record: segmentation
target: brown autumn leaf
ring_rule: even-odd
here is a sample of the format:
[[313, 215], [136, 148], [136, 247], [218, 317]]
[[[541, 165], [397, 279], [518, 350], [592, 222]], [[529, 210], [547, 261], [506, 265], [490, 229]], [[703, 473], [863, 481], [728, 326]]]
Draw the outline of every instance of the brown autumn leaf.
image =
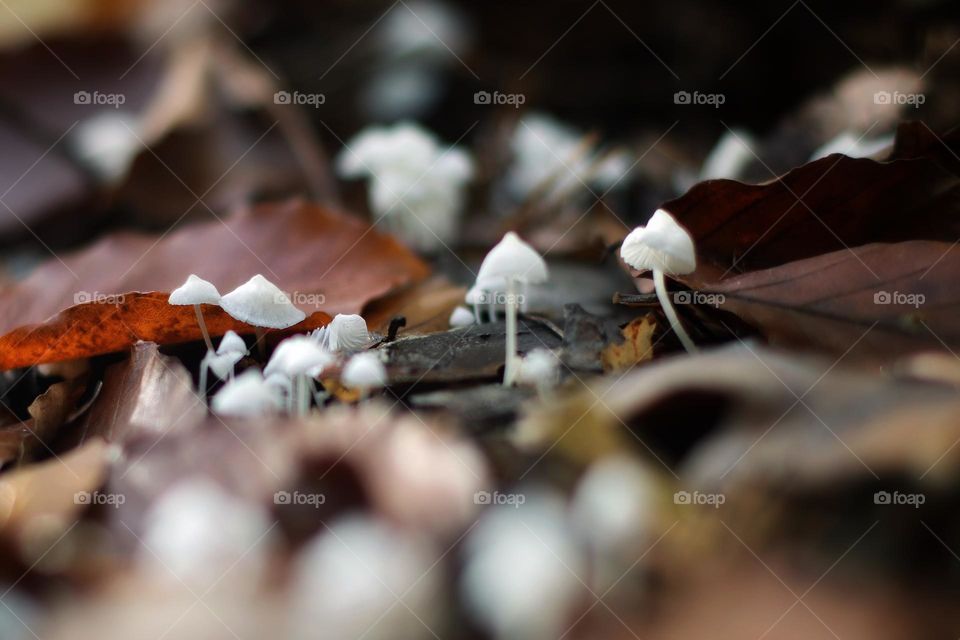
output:
[[692, 233], [701, 265], [689, 281], [711, 282], [732, 272], [768, 268], [788, 262], [865, 244], [920, 239], [952, 242], [960, 236], [960, 214], [957, 206], [960, 180], [938, 157], [944, 153], [931, 147], [924, 153], [914, 144], [909, 157], [883, 162], [832, 155], [798, 167], [775, 180], [759, 185], [749, 185], [730, 180], [712, 180], [699, 183], [688, 192], [662, 206]]
[[204, 404], [195, 391], [191, 375], [177, 359], [161, 355], [156, 343], [142, 342], [134, 345], [129, 359], [110, 366], [106, 372], [100, 395], [78, 428], [81, 442], [93, 436], [101, 437], [109, 442], [119, 441], [142, 434], [158, 436], [187, 430], [203, 421], [206, 416]]
[[393, 317], [402, 316], [407, 320], [402, 329], [403, 335], [431, 333], [437, 331], [444, 331], [450, 328], [449, 319], [453, 310], [462, 303], [467, 289], [452, 284], [443, 277], [437, 276], [412, 286], [403, 289], [370, 303], [364, 310], [363, 314], [370, 330], [385, 334]]
[[[8, 369], [120, 351], [140, 341], [168, 344], [199, 340], [201, 335], [192, 306], [171, 306], [167, 302], [169, 294], [165, 292], [123, 294], [115, 303], [90, 302], [72, 306], [41, 324], [21, 326], [0, 337], [0, 369]], [[219, 307], [204, 305], [203, 313], [208, 329], [212, 335], [221, 335], [230, 329], [242, 334], [251, 334], [254, 328], [231, 317]], [[330, 316], [318, 310], [300, 323], [284, 330], [284, 333], [307, 331], [328, 324]]]
[[61, 456], [24, 467], [3, 475], [0, 479], [0, 536], [11, 539], [22, 546], [47, 540], [47, 546], [74, 524], [78, 515], [85, 507], [84, 500], [75, 497], [81, 492], [91, 493], [102, 486], [106, 478], [111, 453], [108, 446], [102, 440], [94, 440]]
[[845, 357], [849, 361], [861, 360], [883, 363], [910, 352], [960, 348], [960, 332], [956, 320], [960, 305], [960, 295], [955, 284], [960, 273], [960, 253], [951, 250], [953, 245], [943, 242], [915, 241], [893, 244], [873, 244], [849, 250], [842, 250], [722, 280], [703, 289], [718, 294], [719, 308], [734, 313], [747, 322], [761, 329], [771, 343], [789, 346], [815, 346]]
[[623, 342], [609, 344], [601, 353], [601, 360], [605, 372], [617, 372], [626, 370], [643, 361], [650, 360], [653, 356], [652, 337], [656, 328], [656, 323], [653, 314], [647, 314], [632, 321], [621, 329]]
[[183, 226], [163, 236], [124, 232], [108, 235], [87, 248], [58, 260], [50, 260], [24, 280], [0, 293], [0, 331], [6, 332], [20, 326], [40, 322], [75, 303], [75, 296], [107, 296], [132, 292], [171, 291], [182, 284], [192, 272], [210, 281], [224, 294], [259, 272], [276, 284], [308, 313], [321, 309], [329, 313], [359, 313], [367, 302], [427, 276], [430, 268], [391, 236], [380, 233], [359, 219], [296, 199], [280, 203], [263, 204], [242, 210], [222, 219]]

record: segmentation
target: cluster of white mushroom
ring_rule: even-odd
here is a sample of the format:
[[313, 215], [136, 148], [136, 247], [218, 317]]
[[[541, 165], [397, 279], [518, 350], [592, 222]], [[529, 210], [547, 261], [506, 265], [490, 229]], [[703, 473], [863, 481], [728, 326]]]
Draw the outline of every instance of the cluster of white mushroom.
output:
[[258, 343], [262, 344], [262, 328], [284, 329], [301, 322], [306, 314], [292, 304], [287, 295], [261, 275], [257, 275], [230, 293], [221, 296], [214, 285], [191, 274], [185, 283], [169, 295], [169, 304], [193, 306], [208, 350], [201, 363], [199, 387], [200, 395], [206, 398], [208, 370], [225, 383], [212, 399], [211, 406], [215, 413], [238, 416], [258, 416], [283, 411], [302, 416], [308, 413], [312, 400], [320, 404], [325, 400], [316, 387], [316, 378], [343, 363], [340, 379], [345, 386], [355, 389], [365, 398], [372, 389], [385, 387], [387, 377], [384, 365], [375, 353], [356, 353], [370, 345], [370, 336], [366, 323], [360, 315], [338, 314], [330, 324], [309, 334], [295, 335], [280, 342], [262, 372], [253, 367], [235, 378], [233, 369], [241, 359], [249, 354], [245, 341], [233, 331], [227, 331], [215, 351], [203, 318], [201, 304], [219, 305], [232, 317], [255, 327]]

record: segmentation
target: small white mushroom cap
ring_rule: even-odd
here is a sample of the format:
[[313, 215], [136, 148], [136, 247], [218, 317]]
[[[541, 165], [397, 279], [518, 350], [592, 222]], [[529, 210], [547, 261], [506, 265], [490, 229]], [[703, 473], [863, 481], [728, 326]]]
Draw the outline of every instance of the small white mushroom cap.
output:
[[221, 305], [226, 312], [236, 319], [254, 326], [281, 329], [286, 328], [304, 320], [306, 314], [292, 304], [288, 296], [275, 285], [259, 274], [221, 298]]
[[221, 297], [216, 287], [211, 283], [198, 277], [192, 273], [183, 284], [172, 292], [168, 299], [168, 304], [180, 306], [184, 305], [207, 304], [219, 305], [221, 301]]
[[268, 533], [272, 525], [264, 511], [227, 493], [218, 485], [209, 480], [191, 478], [180, 481], [160, 496], [150, 507], [145, 517], [144, 547], [139, 560], [159, 577], [180, 580], [204, 590], [216, 584], [226, 571], [255, 578], [251, 573], [263, 569], [270, 543]]
[[449, 319], [449, 324], [453, 327], [461, 327], [470, 325], [475, 323], [475, 318], [473, 312], [462, 306], [458, 306], [453, 311]]
[[249, 369], [234, 379], [226, 383], [212, 399], [211, 406], [214, 412], [218, 414], [242, 417], [251, 417], [260, 416], [271, 413], [280, 409], [282, 405], [282, 399], [276, 388], [267, 385], [261, 373], [255, 369]]
[[573, 616], [573, 609], [584, 588], [578, 576], [584, 575], [585, 563], [567, 522], [563, 501], [556, 495], [535, 491], [516, 494], [515, 498], [523, 497], [523, 503], [497, 505], [487, 510], [476, 527], [470, 532], [465, 545], [466, 561], [461, 580], [461, 592], [466, 605], [475, 620], [486, 627], [497, 638], [547, 639], [560, 637]]
[[553, 386], [557, 381], [560, 362], [554, 353], [547, 349], [534, 349], [522, 359], [518, 375], [518, 382], [529, 385], [538, 386]]
[[574, 495], [571, 507], [571, 515], [575, 528], [582, 539], [596, 552], [608, 554], [629, 550], [631, 544], [643, 540], [656, 520], [657, 485], [654, 478], [641, 464], [624, 455], [614, 455], [603, 458], [592, 465], [580, 481]]
[[278, 372], [275, 372], [268, 375], [264, 381], [266, 385], [281, 390], [285, 393], [290, 391], [292, 388], [292, 382], [289, 377], [282, 373]]
[[668, 274], [679, 275], [691, 273], [696, 269], [696, 258], [693, 240], [687, 231], [666, 210], [658, 209], [651, 218], [647, 225], [635, 228], [623, 241], [620, 252], [623, 259], [632, 268], [640, 270], [655, 270]]
[[507, 232], [503, 238], [486, 256], [481, 264], [476, 282], [483, 288], [494, 286], [497, 279], [515, 278], [531, 283], [540, 283], [546, 281], [548, 277], [547, 266], [543, 259], [532, 246], [525, 242], [515, 232]]
[[385, 367], [376, 353], [366, 352], [352, 357], [345, 366], [340, 380], [348, 387], [364, 389], [378, 388], [387, 385], [387, 375]]
[[216, 351], [216, 355], [223, 355], [229, 353], [238, 353], [245, 356], [248, 352], [245, 342], [238, 334], [229, 329], [224, 335]]
[[337, 314], [330, 324], [314, 332], [313, 337], [329, 350], [336, 351], [352, 351], [360, 349], [368, 343], [370, 338], [366, 322], [360, 315], [352, 314]]
[[333, 363], [336, 358], [308, 335], [299, 335], [288, 338], [280, 343], [273, 353], [264, 371], [268, 377], [277, 372], [288, 376], [307, 375], [312, 375]]
[[208, 352], [204, 359], [205, 365], [221, 380], [226, 379], [232, 371], [235, 365], [244, 357], [244, 353], [232, 351], [221, 354], [217, 353]]
[[[423, 537], [414, 538], [403, 530], [367, 516], [349, 515], [334, 521], [303, 547], [293, 564], [291, 593], [293, 638], [300, 640], [317, 637], [318, 621], [322, 621], [324, 637], [379, 640], [422, 637], [425, 625], [433, 624], [444, 587], [438, 571], [431, 570], [439, 553], [430, 547]], [[398, 594], [403, 594], [402, 606], [398, 606]]]

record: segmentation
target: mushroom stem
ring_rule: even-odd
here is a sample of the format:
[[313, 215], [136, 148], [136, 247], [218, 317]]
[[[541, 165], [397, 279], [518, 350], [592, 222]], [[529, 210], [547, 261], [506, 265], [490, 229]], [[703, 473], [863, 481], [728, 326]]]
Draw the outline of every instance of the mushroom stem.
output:
[[303, 417], [307, 415], [309, 411], [310, 396], [307, 390], [307, 378], [305, 374], [301, 374], [296, 376], [295, 386], [296, 390], [297, 416]]
[[265, 332], [262, 327], [256, 326], [255, 331], [256, 343], [258, 348], [258, 352], [262, 360], [266, 360], [266, 347], [264, 339], [265, 339]]
[[506, 290], [506, 343], [505, 366], [503, 385], [508, 386], [512, 385], [516, 376], [517, 342], [516, 328], [517, 322], [517, 306], [515, 298], [515, 278], [508, 276]]
[[214, 350], [211, 339], [206, 326], [202, 313], [200, 304], [194, 304], [193, 306], [200, 329], [208, 351], [212, 351]]
[[685, 330], [670, 300], [669, 293], [667, 289], [664, 276], [664, 272], [660, 270], [653, 270], [655, 289], [662, 308], [669, 321], [673, 330], [688, 353], [697, 353], [699, 350]]
[[208, 369], [206, 357], [201, 360], [200, 369], [198, 391], [205, 404], [207, 399], [207, 371]]
[[481, 324], [482, 322], [479, 309], [479, 304], [473, 304], [472, 307], [476, 325], [477, 324]]

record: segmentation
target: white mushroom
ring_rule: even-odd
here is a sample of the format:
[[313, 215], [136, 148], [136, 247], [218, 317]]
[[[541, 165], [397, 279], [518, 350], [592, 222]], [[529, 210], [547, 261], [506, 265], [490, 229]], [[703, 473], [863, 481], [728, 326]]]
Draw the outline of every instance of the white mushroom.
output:
[[229, 352], [222, 354], [216, 354], [212, 351], [208, 351], [200, 364], [200, 372], [199, 387], [201, 396], [205, 398], [207, 393], [207, 370], [212, 371], [219, 380], [223, 380], [232, 379], [235, 365], [242, 359], [244, 354], [236, 352]]
[[282, 397], [275, 388], [266, 384], [261, 373], [257, 370], [251, 368], [224, 385], [212, 399], [212, 409], [217, 414], [241, 417], [257, 417], [272, 413], [282, 408]]
[[372, 352], [365, 352], [354, 356], [348, 361], [341, 375], [341, 380], [344, 385], [360, 390], [361, 398], [366, 398], [371, 389], [381, 388], [387, 384], [387, 375], [386, 370], [378, 355]]
[[449, 323], [451, 327], [459, 327], [468, 326], [474, 324], [476, 319], [475, 314], [465, 307], [461, 306], [457, 306], [452, 312], [449, 319]]
[[504, 385], [510, 386], [515, 381], [517, 370], [517, 284], [540, 283], [547, 280], [548, 276], [546, 263], [536, 250], [512, 232], [508, 232], [504, 237], [485, 257], [478, 272], [477, 283], [481, 288], [495, 286], [499, 279], [506, 279], [506, 349]]
[[564, 503], [559, 496], [538, 491], [505, 495], [513, 502], [490, 507], [469, 535], [465, 544], [466, 556], [460, 591], [471, 616], [497, 639], [544, 640], [561, 637], [572, 616], [572, 610], [583, 591], [580, 575], [584, 575], [585, 563], [567, 522]]
[[369, 176], [369, 200], [371, 210], [395, 233], [419, 250], [434, 251], [454, 241], [458, 231], [460, 215], [466, 198], [466, 184], [473, 176], [473, 164], [469, 155], [463, 150], [443, 146], [437, 138], [416, 124], [403, 122], [387, 127], [376, 127], [365, 130], [353, 138], [336, 160], [336, 169], [340, 176], [352, 178]]
[[271, 539], [268, 535], [272, 525], [263, 509], [227, 493], [217, 484], [207, 479], [189, 478], [180, 481], [166, 491], [151, 505], [144, 518], [143, 546], [137, 561], [160, 579], [174, 578], [205, 593], [220, 581], [226, 571], [242, 580], [247, 579], [255, 583], [266, 566]]
[[681, 275], [693, 272], [696, 268], [696, 258], [693, 240], [687, 231], [665, 210], [658, 208], [646, 226], [637, 227], [623, 241], [620, 253], [625, 263], [637, 270], [652, 270], [658, 299], [675, 332], [686, 350], [694, 354], [698, 349], [683, 327], [670, 300], [664, 277], [665, 272], [672, 275]]
[[185, 283], [170, 293], [168, 304], [179, 306], [192, 305], [208, 351], [213, 351], [213, 346], [204, 321], [200, 305], [203, 304], [220, 305], [221, 297], [216, 287], [211, 283], [191, 273]]
[[229, 353], [238, 353], [244, 356], [249, 354], [244, 340], [235, 331], [228, 330], [222, 338], [216, 352], [217, 355], [223, 355]]
[[258, 273], [249, 280], [221, 298], [221, 305], [227, 313], [236, 319], [254, 326], [279, 329], [286, 328], [304, 320], [306, 314], [292, 304], [288, 296], [275, 285]]
[[332, 351], [355, 351], [364, 347], [371, 340], [366, 323], [362, 316], [354, 314], [337, 314], [329, 324], [314, 331], [311, 335], [316, 341], [326, 348]]
[[541, 396], [545, 396], [558, 380], [560, 362], [557, 356], [551, 351], [547, 349], [534, 349], [521, 360], [517, 377], [519, 383], [535, 387]]
[[303, 416], [307, 414], [309, 407], [308, 377], [313, 378], [335, 361], [334, 356], [309, 336], [297, 335], [282, 341], [275, 350], [264, 371], [265, 375], [270, 376], [276, 373], [281, 373], [292, 380], [297, 414]]

